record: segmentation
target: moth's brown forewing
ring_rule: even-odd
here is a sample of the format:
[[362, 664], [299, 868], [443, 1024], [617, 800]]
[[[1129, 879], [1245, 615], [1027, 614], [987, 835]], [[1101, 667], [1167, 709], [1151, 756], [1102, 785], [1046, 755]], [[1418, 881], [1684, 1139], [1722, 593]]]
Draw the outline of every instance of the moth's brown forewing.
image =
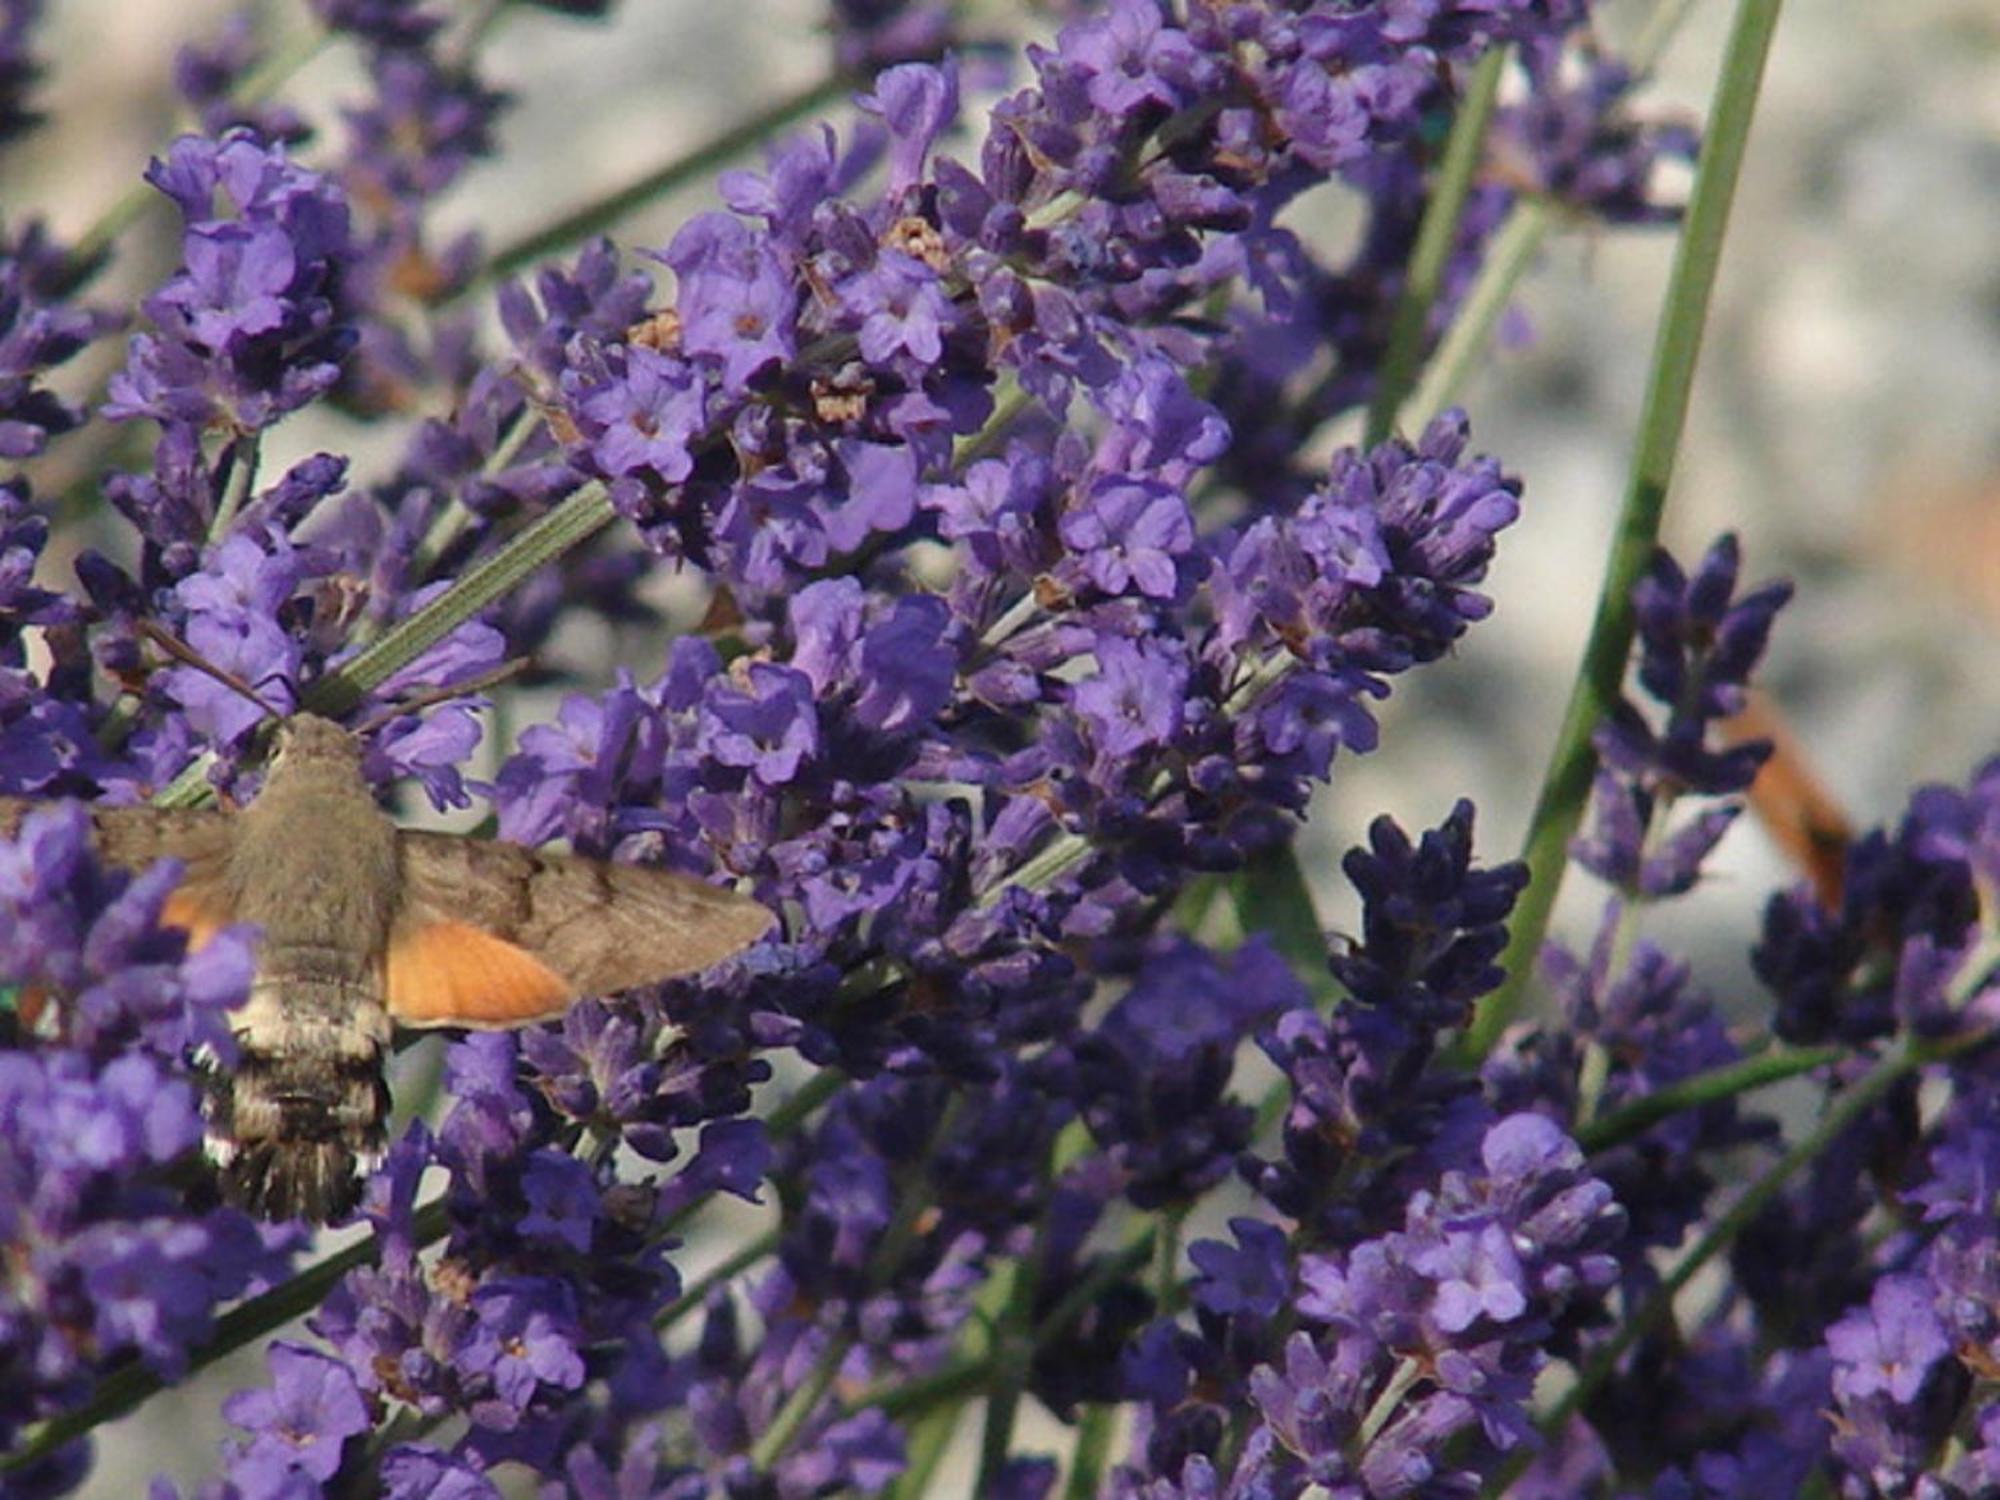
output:
[[[287, 722], [262, 791], [243, 811], [93, 810], [94, 843], [107, 861], [136, 870], [170, 855], [188, 866], [165, 915], [198, 945], [230, 922], [255, 923], [263, 934], [250, 1002], [232, 1017], [240, 1063], [211, 1096], [210, 1144], [227, 1198], [268, 1217], [341, 1217], [358, 1201], [360, 1171], [381, 1149], [389, 1100], [383, 1070], [393, 1026], [503, 1028], [549, 1019], [584, 994], [604, 994], [702, 971], [740, 951], [770, 930], [773, 915], [755, 901], [682, 874], [394, 827], [362, 779], [356, 739], [332, 722], [303, 714]], [[0, 798], [0, 831], [11, 832], [33, 802]]]

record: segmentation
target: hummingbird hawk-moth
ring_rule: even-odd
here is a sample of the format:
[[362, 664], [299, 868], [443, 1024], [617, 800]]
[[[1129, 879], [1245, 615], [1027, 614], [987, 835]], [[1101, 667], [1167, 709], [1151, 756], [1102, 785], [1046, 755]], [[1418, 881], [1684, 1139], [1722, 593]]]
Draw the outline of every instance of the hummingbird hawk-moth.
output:
[[[555, 1017], [582, 995], [605, 994], [702, 971], [748, 947], [770, 929], [774, 915], [756, 901], [686, 874], [534, 850], [515, 844], [399, 828], [379, 806], [361, 773], [361, 747], [353, 734], [327, 719], [301, 713], [283, 722], [261, 792], [243, 809], [168, 810], [141, 806], [91, 809], [95, 847], [109, 863], [136, 870], [172, 856], [185, 871], [162, 916], [198, 946], [228, 923], [255, 923], [263, 932], [249, 1001], [230, 1016], [240, 1060], [209, 1092], [208, 1138], [226, 1198], [261, 1216], [325, 1221], [343, 1216], [359, 1201], [361, 1171], [382, 1150], [389, 1098], [384, 1069], [394, 1027], [511, 1028]], [[12, 834], [35, 801], [0, 797], [0, 834]]]

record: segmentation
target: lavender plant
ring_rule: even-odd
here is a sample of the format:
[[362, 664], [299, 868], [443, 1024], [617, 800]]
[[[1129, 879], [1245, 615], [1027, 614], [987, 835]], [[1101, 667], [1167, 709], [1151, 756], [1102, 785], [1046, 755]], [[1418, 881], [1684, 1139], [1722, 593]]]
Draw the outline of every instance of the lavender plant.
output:
[[[185, 51], [174, 74], [196, 131], [164, 143], [144, 177], [158, 202], [65, 245], [11, 198], [0, 247], [0, 792], [47, 800], [0, 849], [0, 1487], [39, 1496], [86, 1483], [96, 1427], [234, 1351], [266, 1341], [267, 1378], [215, 1401], [236, 1430], [200, 1496], [913, 1496], [968, 1485], [989, 1496], [1980, 1495], [2000, 1486], [1991, 1085], [2000, 760], [1852, 845], [1837, 910], [1804, 887], [1770, 897], [1754, 959], [1768, 1022], [1750, 1037], [1642, 926], [1700, 880], [1766, 750], [1723, 740], [1787, 592], [1741, 588], [1733, 540], [1686, 571], [1652, 545], [1774, 5], [1744, 0], [1686, 217], [1653, 190], [1659, 158], [1694, 155], [1690, 131], [1631, 108], [1634, 68], [1600, 55], [1583, 0], [1107, 0], [1069, 5], [1019, 54], [947, 3], [834, 4], [827, 82], [609, 202], [512, 247], [441, 233], [433, 206], [469, 170], [492, 171], [506, 91], [481, 73], [482, 26], [418, 4], [314, 0], [315, 45], [353, 50], [363, 91], [329, 120], [289, 103], [249, 18]], [[93, 853], [77, 802], [244, 798], [261, 776], [260, 712], [204, 674], [151, 656], [145, 626], [165, 627], [276, 704], [369, 723], [368, 777], [490, 812], [500, 837], [670, 865], [737, 884], [783, 915], [775, 936], [697, 982], [582, 1002], [553, 1024], [458, 1039], [364, 1192], [365, 1237], [336, 1252], [219, 1204], [199, 1163], [198, 1047], [227, 1059], [257, 934], [228, 928], [195, 951], [163, 917], [177, 869], [122, 874]], [[1293, 850], [1315, 788], [1382, 741], [1375, 706], [1492, 610], [1481, 584], [1525, 487], [1432, 400], [1507, 290], [1494, 247], [1555, 213], [1683, 236], [1617, 551], [1524, 862], [1476, 848], [1470, 802], [1425, 831], [1378, 819], [1341, 868], [1362, 903], [1357, 934], [1324, 936]], [[665, 245], [619, 248], [596, 220], [763, 139]], [[520, 656], [563, 700], [473, 778], [493, 668]], [[655, 644], [666, 575], [701, 594], [700, 622], [601, 671], [570, 661], [557, 632], [595, 618]], [[174, 268], [130, 307], [97, 291], [137, 212], [178, 216]], [[36, 126], [38, 5], [0, 13], [0, 143]], [[323, 452], [268, 473], [265, 435], [310, 408], [385, 432], [368, 464]], [[1535, 957], [1567, 861], [1607, 890], [1596, 938]], [[1301, 198], [1343, 196], [1365, 228], [1343, 257], [1316, 243]], [[1781, 1077], [1809, 1080], [1817, 1112], [1788, 1131], [1747, 1096]], [[104, 389], [77, 395], [58, 367], [125, 340]], [[719, 1246], [723, 1196], [757, 1206], [759, 1227]], [[1316, 458], [1323, 429], [1367, 414], [1370, 439]], [[94, 455], [66, 493], [41, 487], [66, 449]], [[419, 713], [413, 691], [469, 691]]]

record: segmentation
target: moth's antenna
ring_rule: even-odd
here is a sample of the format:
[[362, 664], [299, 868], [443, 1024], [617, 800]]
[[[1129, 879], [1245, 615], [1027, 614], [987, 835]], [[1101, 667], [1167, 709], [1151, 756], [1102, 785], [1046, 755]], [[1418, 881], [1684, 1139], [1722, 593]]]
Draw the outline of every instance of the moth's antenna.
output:
[[457, 683], [430, 689], [392, 704], [354, 730], [357, 735], [370, 734], [396, 719], [442, 702], [479, 693], [519, 675], [530, 666], [530, 658], [523, 657], [504, 663], [480, 676]]
[[275, 721], [282, 721], [288, 716], [268, 701], [240, 676], [210, 661], [187, 643], [154, 621], [142, 620], [138, 622], [139, 632], [153, 641], [171, 657], [207, 675], [255, 705]]

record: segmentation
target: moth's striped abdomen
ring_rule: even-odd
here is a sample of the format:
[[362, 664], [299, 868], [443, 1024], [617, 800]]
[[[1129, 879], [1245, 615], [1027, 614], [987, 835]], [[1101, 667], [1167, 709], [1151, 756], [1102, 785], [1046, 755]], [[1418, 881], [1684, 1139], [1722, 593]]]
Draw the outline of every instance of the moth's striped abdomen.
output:
[[234, 1070], [217, 1079], [209, 1100], [208, 1151], [219, 1167], [225, 1198], [263, 1218], [303, 1218], [323, 1222], [345, 1216], [358, 1202], [362, 1177], [380, 1158], [390, 1099], [383, 1071], [391, 1023], [373, 987], [333, 970], [347, 967], [340, 961], [316, 962], [311, 950], [272, 955], [273, 969], [258, 976], [249, 1003], [231, 1019], [241, 1053]]

